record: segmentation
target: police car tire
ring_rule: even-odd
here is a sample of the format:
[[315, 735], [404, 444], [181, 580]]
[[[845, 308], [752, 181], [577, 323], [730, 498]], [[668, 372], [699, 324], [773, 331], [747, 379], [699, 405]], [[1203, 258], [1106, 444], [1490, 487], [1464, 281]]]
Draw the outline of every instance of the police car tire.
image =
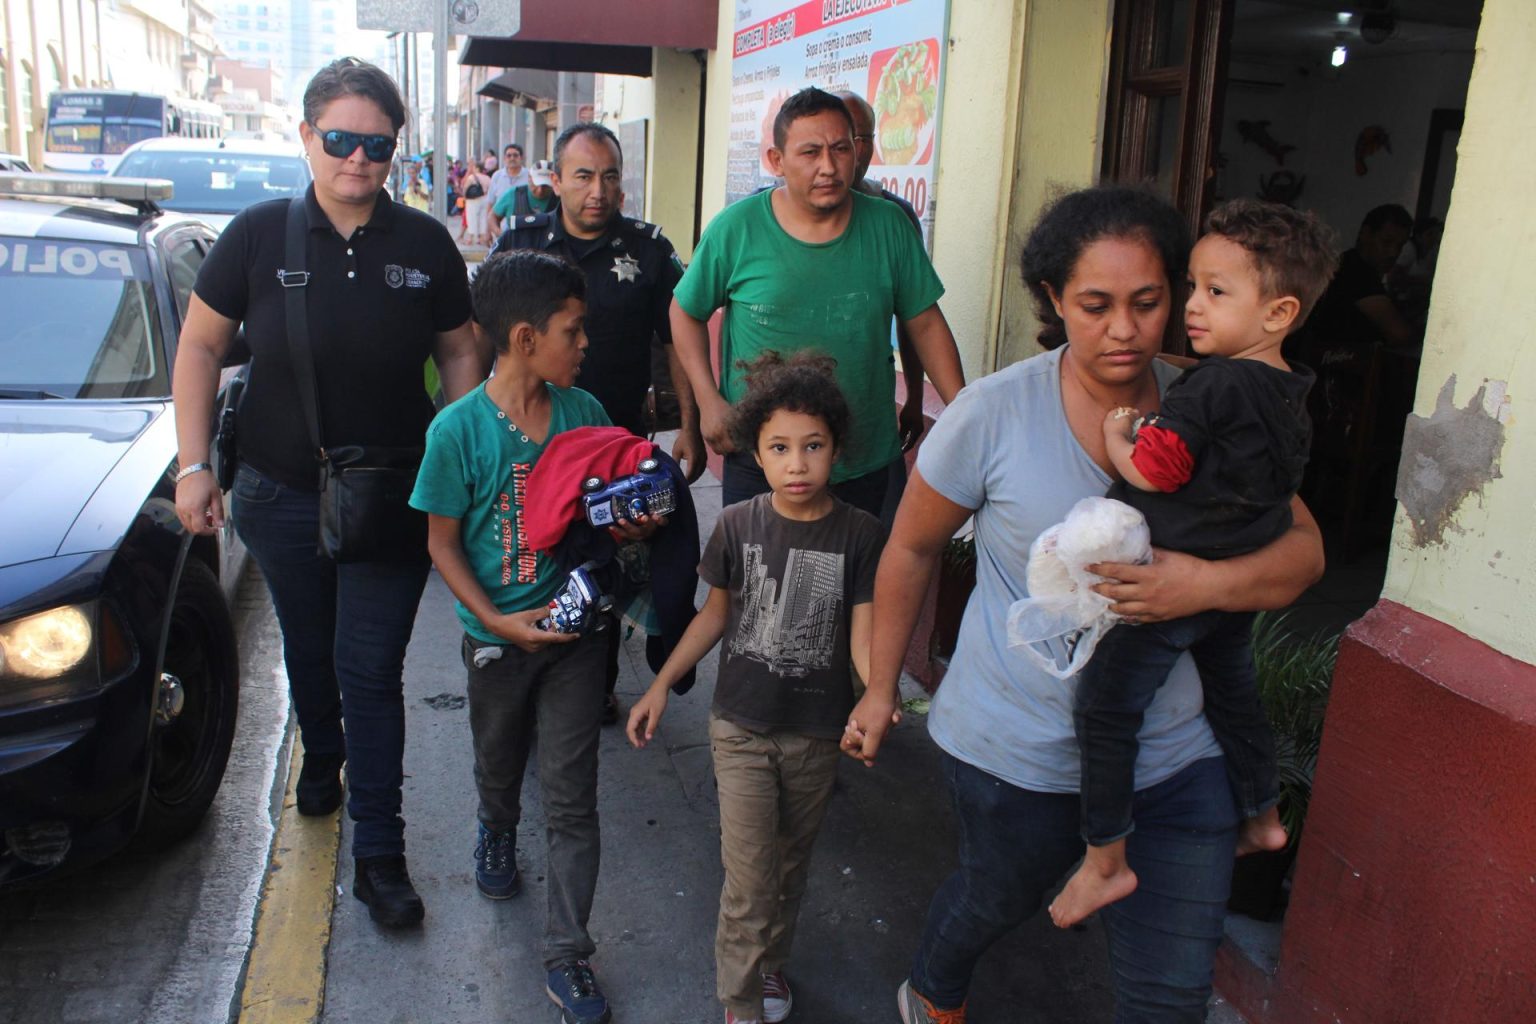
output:
[[654, 458], [647, 458], [639, 463], [637, 467], [639, 472], [650, 473], [657, 471], [660, 467], [659, 461]]
[[134, 846], [148, 851], [161, 848], [188, 836], [204, 817], [222, 781], [232, 744], [238, 711], [239, 667], [235, 630], [219, 584], [212, 571], [202, 562], [189, 559], [183, 569], [172, 608], [162, 670], [180, 679], [186, 699], [181, 712], [169, 725], [154, 724], [151, 735], [151, 765], [143, 815]]
[[601, 477], [595, 476], [584, 479], [581, 485], [581, 489], [584, 494], [589, 494], [594, 493], [599, 490], [604, 486], [604, 481]]

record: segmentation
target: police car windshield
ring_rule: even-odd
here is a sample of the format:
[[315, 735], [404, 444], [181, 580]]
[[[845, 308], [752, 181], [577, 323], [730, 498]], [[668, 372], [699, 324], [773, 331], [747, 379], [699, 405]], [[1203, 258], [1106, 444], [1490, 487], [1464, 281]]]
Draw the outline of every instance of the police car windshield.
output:
[[7, 311], [0, 319], [0, 394], [22, 397], [109, 398], [161, 397], [169, 394], [169, 378], [148, 261], [141, 250], [84, 242], [0, 236], [0, 309]]
[[164, 208], [180, 212], [233, 214], [256, 202], [297, 195], [306, 183], [303, 162], [296, 156], [247, 155], [213, 150], [183, 151], [145, 150], [127, 156], [112, 173], [116, 176], [170, 179], [175, 185], [173, 197], [159, 203]]

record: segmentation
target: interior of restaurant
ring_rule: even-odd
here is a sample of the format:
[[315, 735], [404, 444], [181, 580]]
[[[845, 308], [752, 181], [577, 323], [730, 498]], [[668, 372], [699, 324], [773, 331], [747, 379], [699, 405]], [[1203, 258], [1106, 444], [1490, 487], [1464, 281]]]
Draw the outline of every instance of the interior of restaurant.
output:
[[[1328, 576], [1293, 612], [1294, 626], [1334, 631], [1363, 614], [1380, 597], [1395, 506], [1394, 495], [1405, 420], [1411, 414], [1439, 239], [1450, 204], [1462, 115], [1473, 64], [1481, 0], [1379, 0], [1350, 4], [1320, 0], [1235, 0], [1230, 9], [1229, 50], [1213, 103], [1210, 203], [1238, 196], [1262, 197], [1313, 211], [1334, 230], [1340, 251], [1354, 249], [1384, 294], [1364, 295], [1357, 279], [1342, 273], [1287, 351], [1319, 373], [1310, 401], [1315, 436], [1303, 496], [1322, 525], [1328, 549]], [[1379, 215], [1376, 224], [1361, 228], [1368, 213], [1386, 205], [1399, 208]]]

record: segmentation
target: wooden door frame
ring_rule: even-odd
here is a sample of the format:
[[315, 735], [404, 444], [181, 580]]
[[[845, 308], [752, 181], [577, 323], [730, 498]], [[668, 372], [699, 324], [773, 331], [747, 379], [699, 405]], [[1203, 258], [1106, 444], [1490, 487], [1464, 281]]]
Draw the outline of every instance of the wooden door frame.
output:
[[1220, 86], [1226, 76], [1234, 0], [1191, 0], [1182, 64], [1152, 67], [1156, 35], [1156, 0], [1118, 0], [1114, 13], [1113, 44], [1105, 117], [1104, 180], [1131, 183], [1142, 181], [1148, 164], [1149, 124], [1153, 99], [1181, 95], [1178, 149], [1172, 183], [1172, 199], [1197, 232], [1210, 203], [1223, 96]]

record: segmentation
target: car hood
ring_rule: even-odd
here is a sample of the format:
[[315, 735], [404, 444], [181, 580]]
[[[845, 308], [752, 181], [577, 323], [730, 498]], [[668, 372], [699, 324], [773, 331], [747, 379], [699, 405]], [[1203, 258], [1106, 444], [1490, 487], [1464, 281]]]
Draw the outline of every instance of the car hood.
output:
[[[126, 404], [0, 401], [0, 524], [0, 567], [56, 555], [87, 504], [113, 470], [167, 410], [166, 401]], [[136, 512], [136, 508], [125, 510], [124, 526]]]

